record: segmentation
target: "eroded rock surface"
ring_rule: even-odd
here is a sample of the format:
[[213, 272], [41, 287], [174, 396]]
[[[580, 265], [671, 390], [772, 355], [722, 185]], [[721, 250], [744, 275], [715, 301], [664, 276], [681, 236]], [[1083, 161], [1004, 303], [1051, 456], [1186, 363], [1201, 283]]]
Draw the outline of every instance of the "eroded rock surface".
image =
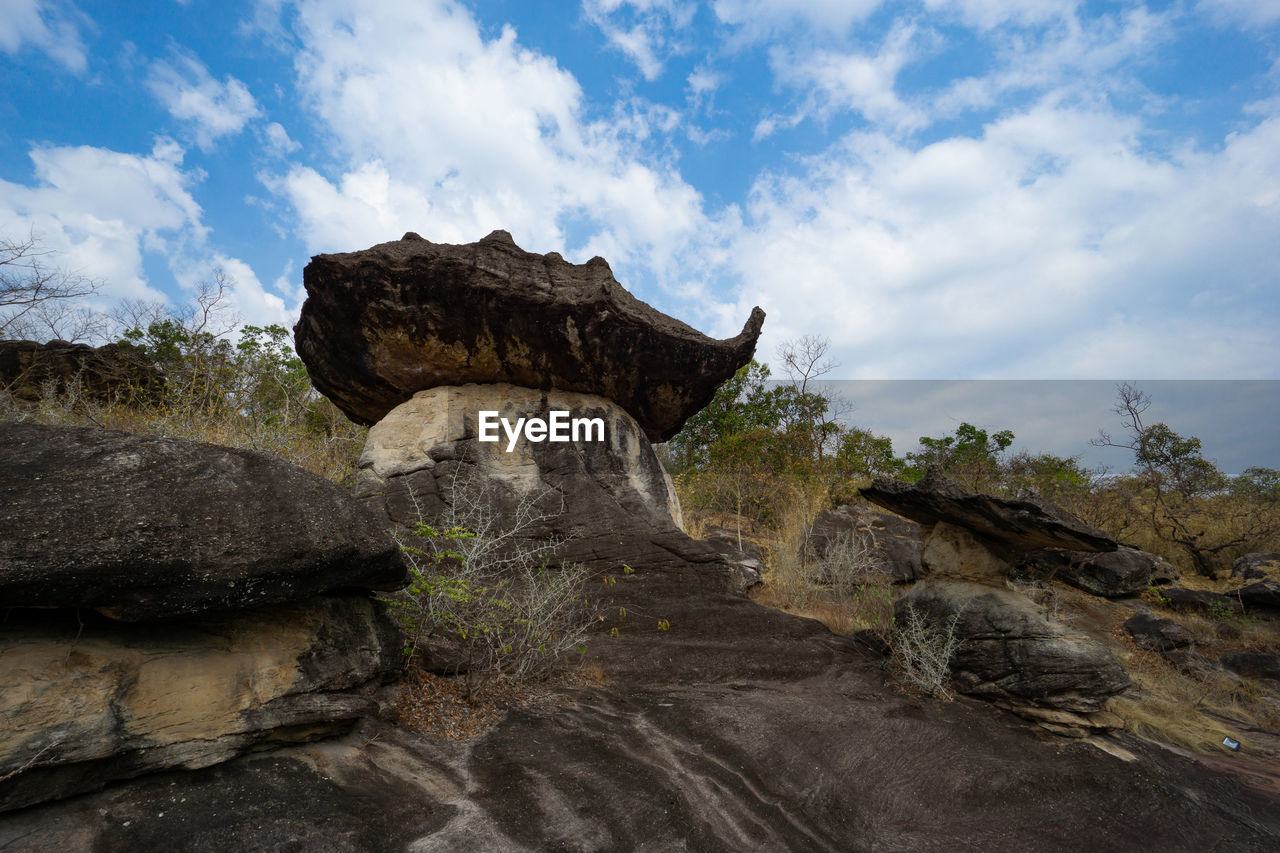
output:
[[1134, 615], [1123, 623], [1124, 630], [1132, 636], [1139, 647], [1156, 652], [1164, 652], [1193, 645], [1194, 640], [1190, 632], [1172, 620], [1160, 617], [1150, 613], [1142, 612]]
[[1106, 646], [1082, 633], [1047, 618], [1041, 609], [1024, 596], [1009, 590], [963, 582], [927, 580], [919, 582], [895, 604], [895, 615], [901, 624], [909, 607], [926, 616], [928, 624], [944, 626], [957, 614], [956, 635], [960, 640], [951, 668], [957, 689], [971, 694], [1075, 712], [1101, 712], [1108, 698], [1132, 685], [1130, 678]]
[[739, 336], [718, 342], [637, 300], [616, 281], [606, 260], [597, 257], [582, 265], [568, 263], [556, 253], [540, 255], [522, 251], [506, 231], [496, 231], [474, 244], [434, 244], [414, 234], [358, 252], [315, 256], [303, 271], [308, 297], [295, 330], [297, 348], [316, 387], [358, 423], [373, 424], [417, 392], [437, 386], [503, 382], [536, 389], [552, 388], [598, 395], [614, 401], [631, 414], [652, 441], [664, 441], [676, 433], [687, 418], [709, 403], [719, 385], [751, 359], [765, 314], [757, 307]]
[[63, 610], [9, 610], [0, 630], [0, 811], [95, 789], [112, 780], [173, 767], [198, 768], [225, 761], [261, 743], [280, 744], [346, 733], [358, 718], [374, 713], [377, 705], [351, 691], [379, 682], [402, 666], [402, 643], [379, 603], [357, 594], [156, 623], [130, 624]]
[[1023, 565], [1032, 568], [1040, 575], [1050, 574], [1054, 578], [1091, 594], [1111, 598], [1138, 595], [1153, 585], [1168, 585], [1179, 577], [1178, 570], [1170, 563], [1157, 555], [1134, 548], [1123, 546], [1114, 551], [1098, 553], [1050, 549], [1031, 552], [1018, 561]]
[[94, 608], [122, 620], [138, 620], [304, 599], [326, 591], [354, 588], [396, 589], [405, 583], [405, 569], [398, 550], [377, 519], [337, 486], [300, 468], [253, 452], [100, 429], [0, 423], [0, 601], [7, 607]]
[[1240, 577], [1246, 580], [1259, 580], [1269, 578], [1273, 580], [1280, 580], [1280, 552], [1258, 552], [1243, 555], [1234, 560], [1231, 573], [1232, 577]]
[[998, 555], [1007, 559], [1024, 552], [1045, 548], [1057, 548], [1098, 552], [1116, 550], [1118, 544], [1104, 533], [1047, 504], [1028, 500], [1006, 499], [968, 491], [952, 482], [939, 472], [932, 471], [917, 483], [910, 484], [886, 478], [876, 478], [871, 486], [861, 490], [861, 496], [895, 513], [924, 525], [932, 525], [942, 522], [965, 529]]

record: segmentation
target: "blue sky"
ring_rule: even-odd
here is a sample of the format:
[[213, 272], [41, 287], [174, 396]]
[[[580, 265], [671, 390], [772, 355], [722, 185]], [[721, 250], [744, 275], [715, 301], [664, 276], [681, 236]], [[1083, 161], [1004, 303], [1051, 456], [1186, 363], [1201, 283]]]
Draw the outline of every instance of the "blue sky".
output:
[[301, 269], [313, 253], [360, 249], [413, 230], [436, 242], [468, 242], [503, 227], [527, 250], [609, 259], [619, 280], [643, 299], [717, 337], [735, 333], [756, 303], [769, 312], [758, 356], [769, 362], [779, 341], [805, 334], [829, 337], [841, 379], [1280, 379], [1280, 0], [1190, 0], [1174, 3], [966, 0], [912, 2], [764, 0], [586, 0], [580, 3], [292, 0], [233, 2], [5, 0], [0, 15], [0, 237], [37, 233], [64, 264], [101, 280], [100, 305], [124, 298], [180, 301], [217, 266], [233, 278], [236, 308], [246, 321], [291, 323], [301, 302]]

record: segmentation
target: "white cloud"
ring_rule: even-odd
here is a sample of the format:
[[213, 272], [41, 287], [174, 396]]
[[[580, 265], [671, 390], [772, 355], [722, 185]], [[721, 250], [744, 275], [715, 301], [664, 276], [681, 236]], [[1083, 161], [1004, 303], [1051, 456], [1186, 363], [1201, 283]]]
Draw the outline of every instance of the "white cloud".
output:
[[93, 306], [102, 311], [122, 299], [166, 302], [163, 285], [148, 279], [146, 258], [162, 259], [184, 285], [221, 266], [236, 277], [232, 305], [250, 322], [281, 322], [286, 318], [280, 298], [266, 292], [246, 264], [210, 248], [202, 210], [190, 191], [203, 177], [198, 171], [183, 169], [183, 149], [171, 140], [158, 139], [149, 155], [128, 154], [90, 146], [40, 147], [30, 151], [36, 181], [30, 185], [0, 181], [0, 234], [12, 237], [34, 232], [58, 265], [103, 282]]
[[147, 79], [147, 87], [157, 99], [161, 101], [172, 116], [191, 125], [194, 139], [202, 150], [209, 150], [217, 138], [241, 132], [248, 121], [262, 114], [259, 106], [245, 85], [239, 80], [229, 75], [221, 82], [214, 79], [198, 58], [187, 52], [175, 49], [170, 60], [157, 60], [152, 63]]
[[652, 81], [660, 77], [669, 54], [681, 51], [679, 35], [681, 29], [687, 26], [696, 10], [696, 4], [682, 0], [583, 0], [582, 7], [585, 18], [599, 28], [613, 47], [619, 50], [634, 63], [646, 79]]
[[740, 37], [750, 41], [765, 38], [772, 34], [798, 25], [810, 30], [840, 37], [846, 34], [854, 23], [864, 20], [881, 5], [881, 0], [715, 0], [713, 6], [715, 14], [721, 21], [734, 27]]
[[869, 121], [898, 130], [912, 130], [925, 126], [929, 121], [922, 111], [904, 102], [896, 91], [896, 80], [900, 71], [920, 54], [918, 33], [914, 25], [900, 24], [892, 28], [874, 55], [820, 49], [772, 51], [771, 62], [778, 83], [810, 93], [809, 101], [796, 115], [784, 120], [766, 119], [766, 124], [757, 127], [757, 138], [769, 134], [780, 124], [794, 126], [800, 118], [812, 113], [824, 118], [837, 110], [849, 110], [861, 114]]
[[295, 152], [301, 148], [300, 144], [291, 138], [283, 126], [276, 122], [269, 122], [263, 130], [268, 148], [273, 153], [280, 156], [288, 155]]
[[1268, 26], [1280, 21], [1280, 0], [1199, 0], [1197, 7], [1215, 20], [1258, 27]]
[[575, 79], [549, 58], [521, 47], [513, 29], [487, 41], [468, 12], [453, 3], [384, 3], [354, 11], [336, 0], [305, 0], [297, 5], [296, 28], [303, 49], [295, 62], [303, 105], [324, 123], [337, 164], [329, 175], [304, 165], [267, 179], [268, 186], [287, 197], [296, 211], [302, 236], [313, 251], [345, 251], [396, 238], [409, 229], [435, 241], [472, 241], [499, 227], [511, 231], [522, 247], [537, 251], [558, 250], [580, 261], [607, 248], [614, 266], [642, 258], [648, 269], [661, 269], [701, 222], [701, 199], [659, 155], [646, 151], [652, 130], [670, 128], [673, 112], [629, 105], [606, 120], [589, 121], [583, 117], [582, 93]]
[[924, 5], [930, 11], [939, 11], [956, 15], [966, 24], [985, 31], [1006, 24], [1025, 26], [1041, 25], [1057, 20], [1067, 20], [1072, 19], [1079, 4], [1078, 0], [925, 0]]
[[31, 44], [73, 72], [82, 73], [87, 69], [87, 52], [80, 33], [87, 20], [71, 3], [54, 0], [5, 0], [3, 14], [0, 14], [0, 50], [13, 56], [26, 44]]
[[1280, 264], [1273, 223], [1280, 220], [1280, 118], [1228, 138], [1219, 152], [1186, 151], [1174, 157], [1156, 157], [1139, 146], [1140, 123], [1102, 110], [1069, 109], [1049, 101], [990, 124], [979, 139], [952, 138], [915, 150], [877, 134], [854, 135], [814, 159], [799, 177], [768, 176], [756, 182], [748, 212], [750, 226], [733, 241], [733, 264], [744, 287], [736, 304], [726, 306], [718, 332], [727, 333], [749, 305], [760, 303], [771, 314], [759, 352], [767, 354], [781, 340], [812, 332], [830, 336], [846, 375], [870, 378], [1113, 377], [1118, 373], [1148, 377], [1274, 376], [1280, 358], [1273, 293]]

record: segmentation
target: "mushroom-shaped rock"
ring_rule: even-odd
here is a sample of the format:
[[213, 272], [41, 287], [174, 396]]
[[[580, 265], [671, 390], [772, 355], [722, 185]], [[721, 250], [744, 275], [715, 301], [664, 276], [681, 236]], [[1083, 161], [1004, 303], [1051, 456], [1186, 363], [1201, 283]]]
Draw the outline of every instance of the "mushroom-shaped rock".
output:
[[740, 335], [719, 342], [637, 300], [617, 282], [607, 261], [598, 257], [577, 266], [552, 253], [538, 255], [520, 249], [506, 231], [496, 231], [474, 244], [435, 244], [415, 234], [362, 251], [314, 256], [303, 272], [308, 295], [295, 330], [296, 345], [315, 386], [355, 422], [373, 424], [417, 392], [444, 385], [506, 383], [538, 389], [556, 389], [600, 395], [619, 404], [636, 420], [651, 441], [665, 441], [712, 398], [717, 388], [752, 357], [765, 313], [756, 307]]
[[913, 484], [877, 477], [871, 486], [861, 490], [861, 496], [880, 506], [923, 525], [945, 524], [964, 529], [997, 554], [1007, 557], [1042, 548], [1058, 548], [1070, 550], [1100, 552], [1117, 550], [1118, 543], [1104, 533], [1050, 505], [1036, 501], [1001, 498], [965, 490], [937, 471], [930, 471], [923, 479]]

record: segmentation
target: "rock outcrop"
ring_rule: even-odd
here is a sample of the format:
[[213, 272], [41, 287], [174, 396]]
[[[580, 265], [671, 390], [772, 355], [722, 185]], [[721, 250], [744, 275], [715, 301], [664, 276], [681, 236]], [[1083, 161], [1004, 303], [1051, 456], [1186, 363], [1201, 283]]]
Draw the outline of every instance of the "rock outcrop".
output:
[[108, 781], [170, 768], [199, 768], [225, 761], [257, 746], [300, 742], [346, 733], [359, 718], [376, 713], [377, 704], [354, 689], [378, 684], [403, 666], [400, 637], [377, 603], [359, 594], [190, 618], [179, 622], [123, 623], [70, 611], [10, 611], [0, 630], [0, 777], [0, 811], [99, 788]]
[[434, 244], [414, 234], [358, 252], [314, 256], [303, 272], [308, 295], [295, 330], [297, 348], [316, 387], [357, 423], [373, 424], [417, 392], [446, 384], [505, 383], [537, 389], [557, 389], [601, 396], [620, 404], [655, 443], [673, 437], [687, 418], [708, 404], [718, 387], [752, 357], [765, 315], [757, 307], [739, 336], [718, 342], [637, 300], [616, 281], [606, 260], [598, 257], [582, 265], [571, 264], [555, 253], [540, 255], [522, 251], [506, 231], [496, 231], [474, 244]]
[[842, 537], [851, 537], [872, 552], [881, 571], [891, 576], [895, 582], [903, 583], [915, 580], [923, 574], [921, 555], [923, 550], [920, 525], [889, 512], [880, 512], [864, 506], [849, 504], [830, 510], [823, 510], [816, 517], [806, 537], [806, 544], [813, 556], [819, 558], [824, 556], [832, 543]]
[[1246, 580], [1259, 580], [1267, 578], [1274, 580], [1280, 580], [1280, 552], [1257, 552], [1240, 556], [1233, 561], [1231, 575]]
[[1174, 621], [1145, 612], [1139, 612], [1128, 619], [1122, 625], [1123, 629], [1133, 637], [1135, 643], [1141, 648], [1158, 652], [1165, 652], [1193, 645], [1194, 640], [1190, 632]]
[[1047, 575], [1091, 594], [1103, 597], [1114, 598], [1138, 595], [1152, 586], [1168, 585], [1179, 577], [1179, 571], [1163, 557], [1131, 547], [1123, 546], [1116, 550], [1102, 553], [1048, 549], [1028, 553], [1019, 560], [1019, 565], [1041, 576]]
[[955, 685], [962, 692], [1034, 706], [1073, 712], [1091, 713], [1103, 710], [1107, 699], [1132, 685], [1130, 678], [1106, 646], [1082, 633], [1046, 618], [1041, 608], [1016, 592], [969, 583], [927, 580], [918, 583], [895, 603], [895, 615], [900, 623], [909, 607], [926, 616], [929, 624], [948, 625], [954, 616], [956, 636], [960, 640], [951, 667]]
[[255, 748], [342, 734], [378, 707], [366, 694], [403, 665], [399, 632], [366, 590], [404, 585], [405, 568], [395, 544], [367, 510], [332, 484], [293, 466], [251, 452], [89, 428], [0, 424], [0, 658], [0, 811], [92, 790], [110, 781], [164, 769], [206, 767]]
[[875, 478], [872, 485], [860, 491], [861, 496], [893, 512], [926, 526], [945, 523], [965, 530], [994, 553], [1007, 560], [1022, 553], [1039, 549], [1052, 548], [1098, 552], [1116, 550], [1118, 544], [1104, 533], [1046, 503], [1028, 500], [1008, 499], [971, 492], [960, 487], [938, 472], [932, 471], [914, 485], [886, 478]]
[[118, 619], [136, 620], [176, 616], [208, 610], [299, 600], [324, 592], [353, 588], [396, 589], [405, 583], [405, 568], [397, 548], [375, 519], [333, 483], [294, 466], [248, 451], [99, 429], [0, 423], [0, 599], [7, 607], [67, 607], [96, 609]]
[[62, 395], [73, 389], [100, 400], [109, 400], [118, 395], [145, 398], [160, 391], [165, 383], [163, 377], [128, 344], [114, 343], [98, 347], [61, 341], [43, 342], [4, 340], [0, 342], [0, 392], [5, 392], [20, 400], [37, 401], [48, 391]]

